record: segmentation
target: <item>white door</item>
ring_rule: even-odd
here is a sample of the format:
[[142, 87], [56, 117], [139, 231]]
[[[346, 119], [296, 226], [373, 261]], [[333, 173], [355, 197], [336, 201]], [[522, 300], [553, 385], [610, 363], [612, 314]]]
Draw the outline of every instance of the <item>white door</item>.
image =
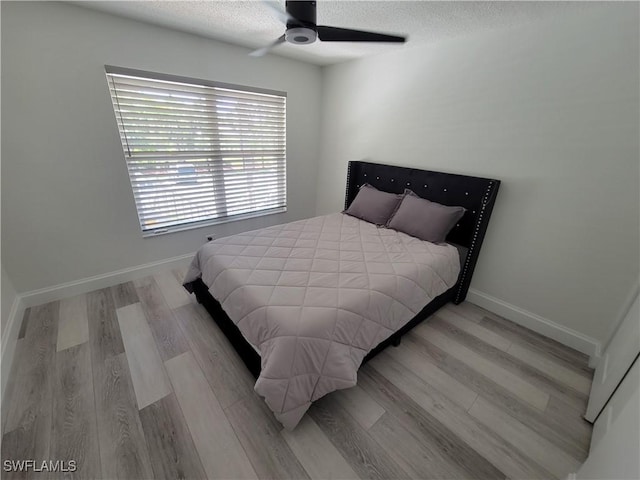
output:
[[599, 480], [606, 479], [640, 479], [640, 459], [638, 455], [640, 448], [640, 382], [640, 360], [636, 360], [634, 364], [594, 425], [594, 435], [589, 456], [579, 470], [576, 475], [569, 474], [568, 479], [578, 479], [582, 480], [593, 479]]
[[637, 296], [606, 349], [596, 369], [593, 381], [585, 419], [591, 422], [595, 421], [610, 397], [629, 369], [640, 352], [640, 316], [639, 297]]

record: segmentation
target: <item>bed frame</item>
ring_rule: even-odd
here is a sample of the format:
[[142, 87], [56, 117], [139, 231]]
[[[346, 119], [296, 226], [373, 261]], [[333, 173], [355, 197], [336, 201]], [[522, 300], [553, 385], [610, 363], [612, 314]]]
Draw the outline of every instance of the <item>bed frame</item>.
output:
[[[461, 271], [456, 285], [431, 301], [410, 321], [403, 327], [376, 347], [364, 358], [363, 363], [372, 358], [389, 345], [398, 345], [402, 336], [431, 315], [448, 302], [458, 304], [465, 299], [493, 208], [500, 184], [499, 180], [415, 169], [360, 161], [351, 161], [348, 166], [345, 201], [345, 210], [355, 197], [361, 185], [367, 183], [380, 190], [395, 193], [403, 193], [405, 188], [411, 189], [419, 196], [438, 203], [465, 207], [467, 211], [459, 222], [448, 235], [447, 241], [467, 248], [466, 258], [461, 259]], [[203, 281], [199, 279], [190, 284], [197, 299], [207, 310], [237, 351], [252, 374], [257, 378], [261, 369], [261, 360], [259, 355], [244, 338], [235, 324], [231, 321], [218, 302], [211, 295]]]

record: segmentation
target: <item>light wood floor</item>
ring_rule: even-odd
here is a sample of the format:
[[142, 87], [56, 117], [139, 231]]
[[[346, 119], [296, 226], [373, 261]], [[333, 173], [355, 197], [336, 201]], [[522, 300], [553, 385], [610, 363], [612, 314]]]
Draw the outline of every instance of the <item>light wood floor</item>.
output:
[[[582, 418], [592, 378], [586, 356], [467, 303], [447, 306], [404, 338], [400, 346], [388, 349], [360, 370], [357, 387], [331, 394], [316, 402], [293, 433], [284, 431], [252, 388], [253, 379], [209, 316], [180, 286], [181, 271], [168, 272], [26, 310], [2, 414], [2, 459], [75, 460], [78, 466], [75, 478], [408, 478], [435, 479], [564, 478], [586, 458], [592, 429]], [[3, 473], [5, 479], [21, 475]], [[27, 477], [47, 475], [30, 472]]]

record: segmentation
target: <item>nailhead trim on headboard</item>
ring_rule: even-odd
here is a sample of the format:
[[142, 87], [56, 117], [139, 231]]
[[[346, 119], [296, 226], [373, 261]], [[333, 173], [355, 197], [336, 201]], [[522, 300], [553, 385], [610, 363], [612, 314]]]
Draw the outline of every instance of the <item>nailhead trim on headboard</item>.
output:
[[471, 261], [474, 256], [478, 235], [488, 200], [492, 189], [493, 183], [491, 180], [487, 187], [484, 197], [483, 197], [481, 210], [476, 221], [475, 229], [474, 229], [472, 242], [466, 257], [464, 267], [459, 279], [459, 287], [456, 293], [455, 302], [457, 304], [462, 300], [461, 295], [466, 295], [466, 289], [462, 286], [464, 285]]
[[344, 207], [345, 211], [348, 208], [349, 204], [349, 196], [351, 179], [352, 167], [352, 162], [348, 162], [347, 178], [345, 196], [345, 203]]

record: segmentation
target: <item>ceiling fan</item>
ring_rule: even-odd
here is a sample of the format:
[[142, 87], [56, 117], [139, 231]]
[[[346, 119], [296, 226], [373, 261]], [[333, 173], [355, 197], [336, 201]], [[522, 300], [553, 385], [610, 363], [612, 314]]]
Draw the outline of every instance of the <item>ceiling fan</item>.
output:
[[271, 8], [278, 18], [286, 24], [286, 29], [285, 33], [269, 45], [254, 51], [249, 55], [258, 57], [264, 55], [273, 48], [285, 42], [299, 45], [313, 43], [318, 39], [324, 42], [381, 42], [404, 43], [405, 37], [365, 31], [326, 26], [317, 26], [316, 21], [316, 1], [286, 0], [285, 5], [285, 11], [283, 11], [270, 1], [262, 2]]

